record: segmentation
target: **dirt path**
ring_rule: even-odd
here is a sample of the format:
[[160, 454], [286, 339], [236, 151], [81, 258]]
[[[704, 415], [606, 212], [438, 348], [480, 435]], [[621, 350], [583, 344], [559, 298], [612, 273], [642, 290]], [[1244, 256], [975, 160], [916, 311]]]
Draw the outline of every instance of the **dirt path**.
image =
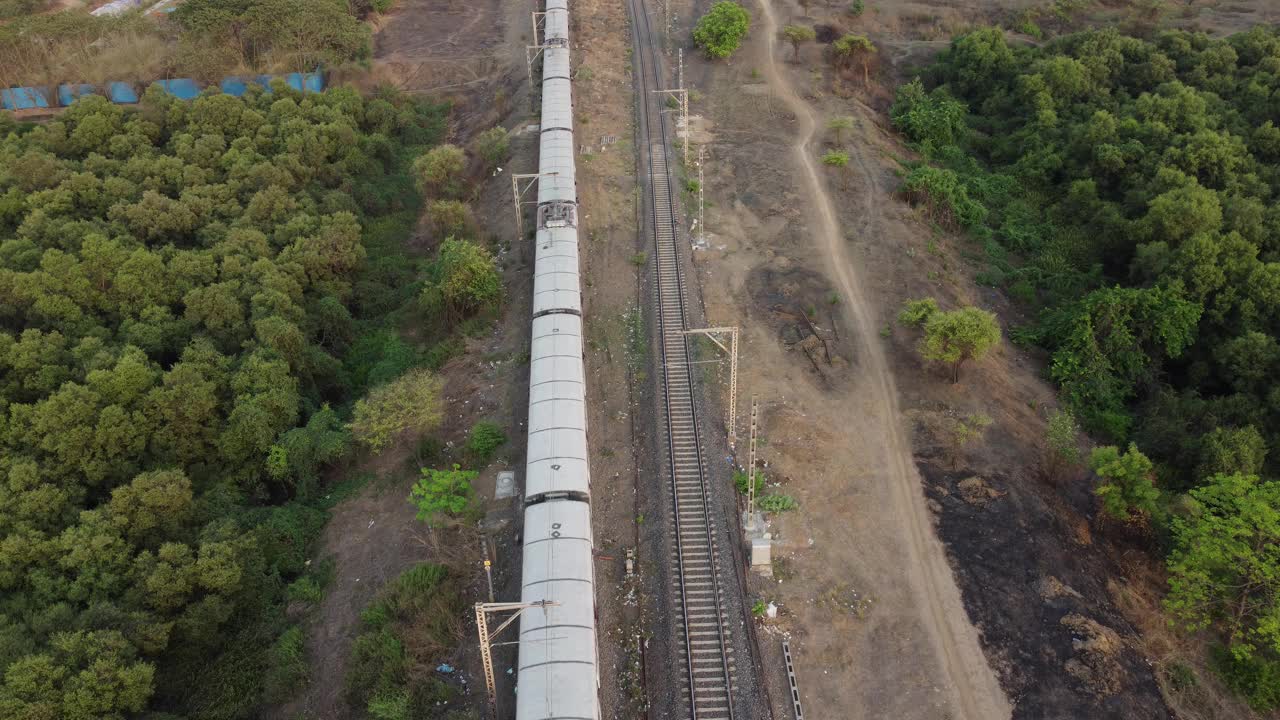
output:
[[[763, 31], [768, 39], [768, 57], [763, 69], [765, 78], [800, 121], [791, 147], [804, 174], [804, 180], [819, 221], [820, 246], [829, 261], [827, 265], [847, 301], [842, 306], [857, 334], [856, 346], [865, 350], [860, 370], [874, 379], [867, 384], [875, 394], [869, 400], [883, 418], [884, 463], [893, 485], [891, 513], [903, 524], [903, 534], [908, 542], [906, 571], [927, 613], [926, 625], [953, 696], [952, 706], [959, 717], [980, 720], [1010, 716], [1010, 707], [980, 648], [977, 633], [968, 620], [942, 546], [933, 533], [930, 516], [908, 442], [900, 425], [896, 388], [859, 283], [836, 219], [836, 213], [817, 168], [812, 147], [818, 127], [816, 115], [796, 94], [777, 67], [775, 48], [778, 24], [768, 0], [761, 0]], [[869, 179], [864, 203], [867, 213], [875, 212], [874, 183]]]

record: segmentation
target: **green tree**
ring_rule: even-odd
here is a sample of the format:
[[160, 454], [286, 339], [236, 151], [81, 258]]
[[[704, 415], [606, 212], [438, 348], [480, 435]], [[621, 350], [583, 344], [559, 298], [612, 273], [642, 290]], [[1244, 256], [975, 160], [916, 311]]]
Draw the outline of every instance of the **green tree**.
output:
[[864, 84], [869, 86], [869, 65], [877, 50], [873, 43], [866, 36], [849, 33], [836, 40], [831, 46], [834, 59], [838, 67], [845, 69], [850, 68], [855, 62], [859, 62], [863, 70]]
[[855, 126], [853, 117], [847, 116], [837, 116], [828, 120], [826, 128], [835, 134], [836, 146], [842, 145], [842, 132], [847, 131], [851, 131]]
[[1272, 679], [1280, 668], [1280, 625], [1274, 621], [1280, 614], [1280, 482], [1262, 482], [1255, 476], [1232, 474], [1208, 477], [1207, 484], [1190, 492], [1191, 510], [1185, 517], [1175, 516], [1172, 520], [1174, 548], [1168, 560], [1169, 592], [1164, 602], [1168, 610], [1190, 631], [1202, 630], [1217, 622], [1222, 628], [1225, 651], [1221, 666], [1227, 670], [1228, 681], [1248, 697], [1259, 710], [1280, 704]]
[[465, 152], [459, 147], [452, 145], [442, 145], [430, 150], [416, 159], [413, 164], [413, 170], [418, 183], [419, 190], [428, 197], [455, 198], [461, 194], [463, 176], [466, 166]]
[[1268, 450], [1265, 440], [1254, 426], [1249, 425], [1240, 428], [1218, 427], [1211, 430], [1201, 438], [1199, 454], [1200, 460], [1196, 468], [1196, 474], [1202, 477], [1223, 474], [1257, 475], [1262, 471]]
[[932, 313], [923, 325], [924, 333], [919, 346], [919, 354], [926, 360], [946, 363], [951, 369], [952, 383], [958, 382], [960, 369], [966, 361], [981, 359], [992, 348], [998, 344], [1001, 338], [999, 325], [994, 314], [974, 307], [965, 307], [958, 310]]
[[805, 43], [811, 42], [816, 39], [816, 32], [812, 27], [800, 25], [787, 25], [782, 30], [782, 35], [793, 47], [793, 60], [799, 63], [799, 58], [800, 46]]
[[475, 144], [476, 153], [481, 157], [487, 170], [492, 171], [508, 157], [510, 144], [508, 131], [499, 125], [482, 132], [476, 137]]
[[459, 200], [433, 200], [428, 205], [428, 215], [439, 237], [448, 237], [464, 235], [472, 225], [472, 215], [469, 206]]
[[967, 116], [968, 110], [965, 104], [936, 89], [931, 93], [926, 93], [922, 84], [918, 78], [898, 89], [896, 100], [890, 111], [891, 120], [914, 142], [920, 145], [928, 155], [948, 146], [960, 144], [968, 134]]
[[51, 652], [26, 656], [9, 665], [5, 672], [4, 684], [0, 689], [0, 709], [9, 717], [122, 720], [143, 710], [152, 692], [154, 668], [151, 664], [138, 661], [133, 646], [117, 631], [78, 631], [55, 633], [50, 645]]
[[1153, 515], [1157, 510], [1159, 491], [1156, 487], [1153, 463], [1131, 443], [1123, 455], [1116, 446], [1101, 447], [1094, 450], [1090, 458], [1090, 468], [1104, 481], [1094, 491], [1100, 497], [1105, 511], [1114, 518], [1126, 522]]
[[719, 0], [711, 8], [697, 23], [692, 34], [693, 40], [710, 58], [717, 59], [726, 58], [737, 50], [749, 30], [750, 14], [737, 3], [730, 0]]
[[413, 369], [393, 381], [375, 388], [365, 397], [355, 403], [350, 429], [355, 439], [371, 448], [375, 453], [379, 452], [399, 436], [410, 431], [422, 433], [435, 429], [442, 418], [441, 380], [427, 369]]
[[417, 518], [431, 525], [442, 517], [452, 519], [465, 516], [474, 507], [474, 488], [472, 483], [478, 476], [477, 471], [463, 470], [455, 463], [450, 471], [425, 468], [421, 469], [421, 477], [411, 490], [409, 499], [418, 509]]
[[470, 241], [448, 238], [441, 244], [433, 272], [433, 281], [424, 289], [422, 299], [426, 307], [443, 309], [449, 319], [460, 319], [499, 305], [502, 298], [501, 278], [491, 254], [484, 248]]

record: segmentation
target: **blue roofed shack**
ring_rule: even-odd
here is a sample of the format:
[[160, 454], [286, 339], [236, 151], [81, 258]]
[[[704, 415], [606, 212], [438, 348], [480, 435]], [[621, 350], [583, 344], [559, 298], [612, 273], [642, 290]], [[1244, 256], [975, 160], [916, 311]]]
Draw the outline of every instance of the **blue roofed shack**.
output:
[[59, 86], [57, 90], [58, 104], [62, 106], [66, 106], [70, 105], [80, 96], [95, 94], [95, 89], [93, 85], [87, 84], [64, 84]]
[[107, 87], [108, 91], [108, 96], [111, 102], [121, 104], [128, 104], [137, 103], [139, 100], [137, 92], [133, 86], [129, 83], [118, 81], [113, 81], [108, 83]]
[[49, 107], [49, 88], [24, 87], [0, 89], [0, 107], [7, 110], [23, 110]]
[[241, 96], [247, 91], [248, 87], [245, 81], [237, 77], [227, 77], [222, 80], [220, 84], [220, 88], [223, 93], [237, 97]]
[[195, 81], [189, 78], [177, 78], [179, 79], [159, 80], [152, 83], [163, 90], [176, 97], [183, 100], [193, 100], [199, 96], [200, 90]]

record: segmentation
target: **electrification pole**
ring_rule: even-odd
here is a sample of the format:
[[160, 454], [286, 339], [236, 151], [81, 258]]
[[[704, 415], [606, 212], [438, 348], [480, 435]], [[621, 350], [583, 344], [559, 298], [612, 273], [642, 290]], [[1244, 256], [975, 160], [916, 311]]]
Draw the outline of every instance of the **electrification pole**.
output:
[[[530, 603], [476, 603], [474, 607], [477, 624], [478, 637], [483, 667], [489, 698], [491, 716], [496, 717], [496, 686], [491, 653], [492, 649], [492, 639], [519, 618], [523, 611], [532, 608], [545, 608], [559, 605], [559, 602], [543, 600]], [[513, 612], [511, 616], [502, 622], [497, 628], [490, 632], [487, 619], [489, 613], [502, 613]]]

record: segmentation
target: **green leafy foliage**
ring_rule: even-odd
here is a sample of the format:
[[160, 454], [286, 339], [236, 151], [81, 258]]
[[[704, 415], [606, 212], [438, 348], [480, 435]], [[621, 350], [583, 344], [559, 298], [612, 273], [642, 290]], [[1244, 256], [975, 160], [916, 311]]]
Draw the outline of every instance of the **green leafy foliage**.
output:
[[493, 170], [508, 157], [510, 150], [509, 132], [501, 126], [496, 126], [480, 133], [475, 140], [475, 151], [483, 161], [488, 170]]
[[[1170, 559], [1170, 607], [1196, 629], [1214, 625], [1224, 641], [1214, 663], [1225, 679], [1259, 708], [1280, 702], [1280, 666], [1274, 640], [1276, 558], [1274, 484], [1256, 479], [1276, 475], [1280, 422], [1280, 395], [1273, 389], [1280, 327], [1280, 214], [1273, 209], [1280, 192], [1280, 141], [1272, 89], [1280, 69], [1280, 29], [1260, 26], [1230, 37], [1216, 39], [1199, 32], [1165, 31], [1146, 41], [1108, 29], [1065, 36], [1035, 47], [1010, 47], [999, 29], [985, 28], [959, 36], [920, 81], [901, 87], [892, 118], [935, 167], [927, 195], [957, 217], [965, 199], [983, 209], [959, 224], [980, 244], [989, 266], [982, 280], [1004, 288], [1039, 312], [1040, 322], [1022, 334], [1052, 352], [1050, 375], [1061, 388], [1063, 401], [1086, 429], [1124, 447], [1133, 442], [1151, 456], [1104, 447], [1094, 464], [1106, 478], [1099, 492], [1109, 513], [1129, 518], [1162, 510], [1150, 478], [1158, 475], [1162, 492], [1190, 494], [1169, 504], [1176, 548]], [[1145, 22], [1154, 22], [1158, 3], [1145, 3]]]
[[322, 62], [337, 64], [348, 60], [366, 58], [371, 54], [370, 29], [351, 14], [348, 4], [340, 0], [255, 0], [251, 3], [240, 0], [191, 0], [177, 5], [172, 16], [184, 32], [184, 39], [194, 49], [220, 53], [224, 49], [259, 66], [267, 63], [309, 69]]
[[1064, 36], [1038, 47], [1011, 47], [997, 28], [983, 28], [958, 37], [919, 81], [902, 85], [890, 115], [930, 163], [909, 168], [902, 188], [909, 198], [926, 205], [934, 220], [966, 231], [980, 244], [990, 268], [980, 277], [1040, 310], [1041, 323], [1025, 334], [1053, 352], [1051, 375], [1082, 426], [1123, 446], [1135, 439], [1160, 467], [1164, 487], [1184, 490], [1219, 472], [1274, 473], [1280, 418], [1268, 382], [1279, 367], [1280, 256], [1272, 239], [1280, 229], [1280, 215], [1271, 210], [1280, 187], [1280, 138], [1264, 90], [1275, 78], [1280, 34], [1273, 28], [1258, 27], [1227, 39], [1171, 30], [1147, 42], [1109, 29]]
[[1131, 443], [1123, 455], [1116, 446], [1101, 447], [1094, 450], [1090, 458], [1090, 467], [1103, 481], [1095, 491], [1101, 500], [1105, 511], [1117, 520], [1128, 521], [1153, 515], [1156, 511], [1160, 494], [1155, 485], [1152, 462]]
[[732, 0], [719, 0], [711, 8], [697, 23], [692, 34], [693, 40], [708, 57], [715, 59], [726, 58], [737, 50], [749, 30], [750, 15], [742, 6]]
[[280, 701], [286, 699], [306, 683], [308, 667], [302, 630], [297, 626], [292, 626], [279, 636], [269, 653], [270, 661], [268, 674], [265, 680], [265, 689], [267, 697]]
[[784, 39], [793, 45], [794, 59], [798, 62], [799, 56], [800, 46], [805, 43], [812, 42], [816, 39], [816, 32], [812, 27], [800, 25], [787, 25], [782, 29], [781, 33]]
[[909, 327], [922, 328], [929, 318], [941, 311], [935, 298], [924, 298], [921, 299], [905, 301], [903, 309], [899, 314], [898, 319], [900, 323]]
[[481, 464], [485, 464], [490, 460], [497, 449], [507, 442], [507, 437], [501, 426], [496, 423], [488, 421], [479, 421], [472, 427], [466, 445], [467, 454]]
[[466, 154], [460, 147], [446, 144], [433, 148], [414, 160], [413, 168], [419, 189], [425, 196], [438, 198], [455, 199], [461, 195], [463, 188], [463, 177], [466, 166]]
[[455, 700], [453, 690], [434, 676], [434, 668], [461, 639], [461, 626], [455, 619], [464, 612], [459, 581], [443, 566], [428, 563], [411, 567], [384, 587], [375, 601], [362, 612], [361, 631], [353, 643], [347, 679], [348, 695], [354, 705], [363, 708], [370, 717], [390, 720], [439, 716], [439, 707]]
[[[748, 475], [746, 471], [742, 470], [735, 470], [733, 477], [734, 485], [738, 493], [745, 495], [748, 493]], [[757, 470], [754, 474], [755, 488], [755, 492], [758, 498], [762, 493], [765, 485], [765, 477], [763, 471]]]
[[461, 469], [460, 465], [454, 464], [451, 470], [442, 470], [426, 468], [421, 469], [421, 477], [411, 490], [409, 499], [418, 509], [417, 518], [430, 524], [443, 520], [450, 520], [464, 517], [473, 511], [475, 490], [472, 483], [479, 474], [475, 471]]
[[397, 438], [407, 432], [425, 433], [436, 428], [442, 417], [443, 404], [441, 396], [442, 381], [433, 373], [425, 369], [413, 369], [391, 382], [375, 388], [365, 397], [356, 402], [350, 427], [355, 439], [366, 445], [377, 454]]
[[837, 147], [842, 144], [842, 133], [845, 131], [851, 131], [855, 126], [854, 118], [850, 116], [837, 116], [828, 120], [826, 128], [834, 133]]
[[860, 64], [863, 70], [864, 84], [869, 84], [869, 71], [871, 59], [877, 51], [875, 45], [864, 35], [849, 33], [834, 41], [831, 46], [831, 56], [837, 67], [841, 69], [849, 69], [855, 62]]
[[[923, 321], [923, 335], [917, 349], [924, 360], [946, 363], [951, 368], [952, 382], [958, 382], [960, 367], [967, 361], [980, 359], [1000, 342], [1001, 334], [998, 322], [992, 313], [973, 307], [965, 307], [951, 311], [932, 311]], [[917, 318], [911, 313], [922, 309], [909, 307], [904, 312], [910, 321]]]
[[1041, 470], [1046, 480], [1056, 481], [1080, 463], [1079, 435], [1081, 430], [1073, 414], [1068, 410], [1057, 410], [1049, 418], [1041, 451]]
[[850, 158], [848, 152], [833, 150], [829, 150], [823, 155], [822, 160], [823, 164], [832, 167], [843, 168], [847, 166]]
[[1217, 661], [1227, 680], [1261, 711], [1280, 706], [1280, 698], [1275, 681], [1280, 670], [1280, 590], [1280, 482], [1262, 482], [1255, 476], [1233, 474], [1211, 476], [1204, 486], [1191, 491], [1192, 513], [1172, 520], [1175, 547], [1169, 559], [1169, 593], [1164, 604], [1189, 630], [1200, 630], [1217, 623], [1222, 629], [1222, 650]]
[[451, 322], [457, 322], [496, 308], [501, 304], [503, 293], [502, 279], [493, 256], [485, 247], [468, 240], [448, 238], [440, 246], [436, 260], [430, 271], [430, 278], [422, 293], [422, 304], [428, 311], [441, 313]]
[[783, 494], [771, 493], [757, 498], [756, 504], [759, 509], [766, 512], [784, 512], [793, 510], [799, 507], [798, 503], [792, 496]]
[[347, 455], [352, 439], [342, 416], [369, 373], [353, 384], [351, 356], [378, 297], [395, 299], [414, 274], [405, 268], [387, 217], [416, 207], [405, 142], [431, 136], [444, 108], [391, 95], [368, 101], [345, 88], [305, 96], [282, 87], [272, 95], [206, 95], [188, 104], [153, 90], [133, 109], [88, 96], [45, 125], [6, 125], [0, 136], [0, 336], [0, 665], [0, 715], [16, 717], [138, 717], [160, 709], [186, 717], [234, 719], [255, 716], [267, 693], [286, 692], [298, 674], [268, 675], [273, 662], [286, 672], [299, 657], [296, 635], [285, 635], [287, 589], [306, 572], [305, 559], [325, 517], [320, 478]]

